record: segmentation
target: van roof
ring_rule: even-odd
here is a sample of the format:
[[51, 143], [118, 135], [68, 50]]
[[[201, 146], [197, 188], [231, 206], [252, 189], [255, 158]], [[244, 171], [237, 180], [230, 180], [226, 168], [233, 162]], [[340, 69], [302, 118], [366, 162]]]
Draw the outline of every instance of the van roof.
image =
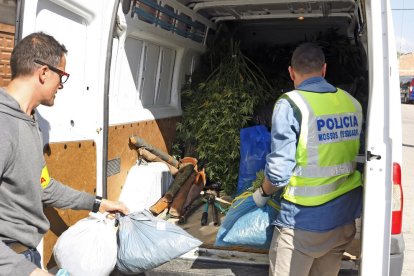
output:
[[304, 18], [325, 17], [349, 17], [351, 20], [355, 15], [357, 5], [355, 0], [337, 0], [328, 2], [324, 0], [309, 1], [299, 0], [223, 0], [219, 1], [205, 0], [176, 0], [186, 6], [203, 15], [207, 18], [215, 22], [221, 21], [238, 20], [267, 19], [276, 19], [297, 18], [303, 16]]

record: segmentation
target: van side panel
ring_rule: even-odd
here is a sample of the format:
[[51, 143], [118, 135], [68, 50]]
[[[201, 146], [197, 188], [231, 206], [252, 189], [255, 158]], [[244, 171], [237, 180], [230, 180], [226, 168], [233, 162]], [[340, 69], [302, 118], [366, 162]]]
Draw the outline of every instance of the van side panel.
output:
[[129, 170], [137, 161], [137, 152], [135, 148], [129, 144], [129, 138], [134, 135], [136, 135], [142, 138], [148, 143], [165, 152], [169, 152], [175, 135], [175, 126], [181, 117], [168, 118], [148, 121], [134, 122], [112, 126], [109, 129], [109, 135], [108, 158], [109, 162], [115, 159], [119, 159], [120, 165], [120, 169], [118, 173], [108, 177], [108, 198], [114, 200], [118, 200], [120, 194], [122, 189], [122, 185], [124, 184]]
[[204, 51], [205, 46], [144, 21], [140, 20], [137, 14], [124, 15], [120, 6], [118, 12], [118, 23], [117, 33], [113, 40], [111, 72], [111, 82], [109, 96], [110, 103], [108, 149], [108, 162], [117, 161], [120, 165], [117, 173], [108, 177], [108, 197], [115, 200], [119, 198], [129, 170], [137, 161], [138, 156], [135, 148], [129, 144], [129, 138], [133, 135], [137, 135], [153, 146], [169, 154], [175, 137], [177, 123], [181, 118], [181, 112], [180, 91], [186, 77], [194, 71], [196, 58]]
[[[85, 140], [81, 141], [76, 141], [60, 143], [53, 143], [45, 145], [44, 150], [44, 154], [50, 175], [69, 186], [75, 189], [94, 194], [96, 190], [96, 146], [93, 140]], [[89, 211], [65, 210], [46, 207], [45, 213], [51, 223], [51, 227], [44, 237], [43, 246], [43, 256], [42, 260], [44, 267], [51, 268], [56, 265], [52, 255], [54, 246], [58, 238], [67, 228], [88, 215]]]

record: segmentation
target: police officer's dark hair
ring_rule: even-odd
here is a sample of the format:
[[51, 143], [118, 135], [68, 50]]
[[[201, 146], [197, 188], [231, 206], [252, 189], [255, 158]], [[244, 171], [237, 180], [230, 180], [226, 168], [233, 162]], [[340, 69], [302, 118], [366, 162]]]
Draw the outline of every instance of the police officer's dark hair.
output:
[[294, 70], [299, 73], [303, 74], [307, 74], [317, 72], [321, 70], [325, 62], [325, 57], [323, 52], [321, 48], [316, 44], [307, 42], [300, 45], [294, 50], [291, 60], [291, 65]]
[[33, 71], [41, 65], [34, 62], [37, 59], [53, 66], [58, 66], [62, 58], [67, 52], [66, 47], [58, 42], [55, 38], [42, 32], [35, 33], [32, 33], [21, 40], [12, 51], [10, 62], [11, 70], [11, 78], [13, 79], [19, 76], [31, 75]]

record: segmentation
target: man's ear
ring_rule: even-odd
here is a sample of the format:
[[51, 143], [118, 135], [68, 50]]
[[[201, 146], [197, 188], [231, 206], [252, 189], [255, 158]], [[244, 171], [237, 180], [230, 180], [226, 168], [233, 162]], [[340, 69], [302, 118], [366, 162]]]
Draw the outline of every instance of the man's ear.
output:
[[47, 66], [42, 66], [36, 71], [38, 76], [39, 82], [43, 84], [45, 82], [48, 75], [48, 70]]
[[290, 77], [292, 81], [295, 81], [296, 77], [295, 78], [295, 73], [292, 67], [290, 66], [289, 65], [288, 69]]
[[322, 77], [325, 77], [326, 73], [327, 66], [327, 62], [326, 64], [325, 62], [322, 68]]

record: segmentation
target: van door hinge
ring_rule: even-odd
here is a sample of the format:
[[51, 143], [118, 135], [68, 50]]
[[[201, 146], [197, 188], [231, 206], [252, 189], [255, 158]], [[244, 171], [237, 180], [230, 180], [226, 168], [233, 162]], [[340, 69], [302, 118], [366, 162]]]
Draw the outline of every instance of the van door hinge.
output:
[[381, 155], [376, 155], [371, 153], [371, 151], [367, 151], [367, 161], [370, 161], [374, 159], [376, 160], [380, 160], [381, 159]]

